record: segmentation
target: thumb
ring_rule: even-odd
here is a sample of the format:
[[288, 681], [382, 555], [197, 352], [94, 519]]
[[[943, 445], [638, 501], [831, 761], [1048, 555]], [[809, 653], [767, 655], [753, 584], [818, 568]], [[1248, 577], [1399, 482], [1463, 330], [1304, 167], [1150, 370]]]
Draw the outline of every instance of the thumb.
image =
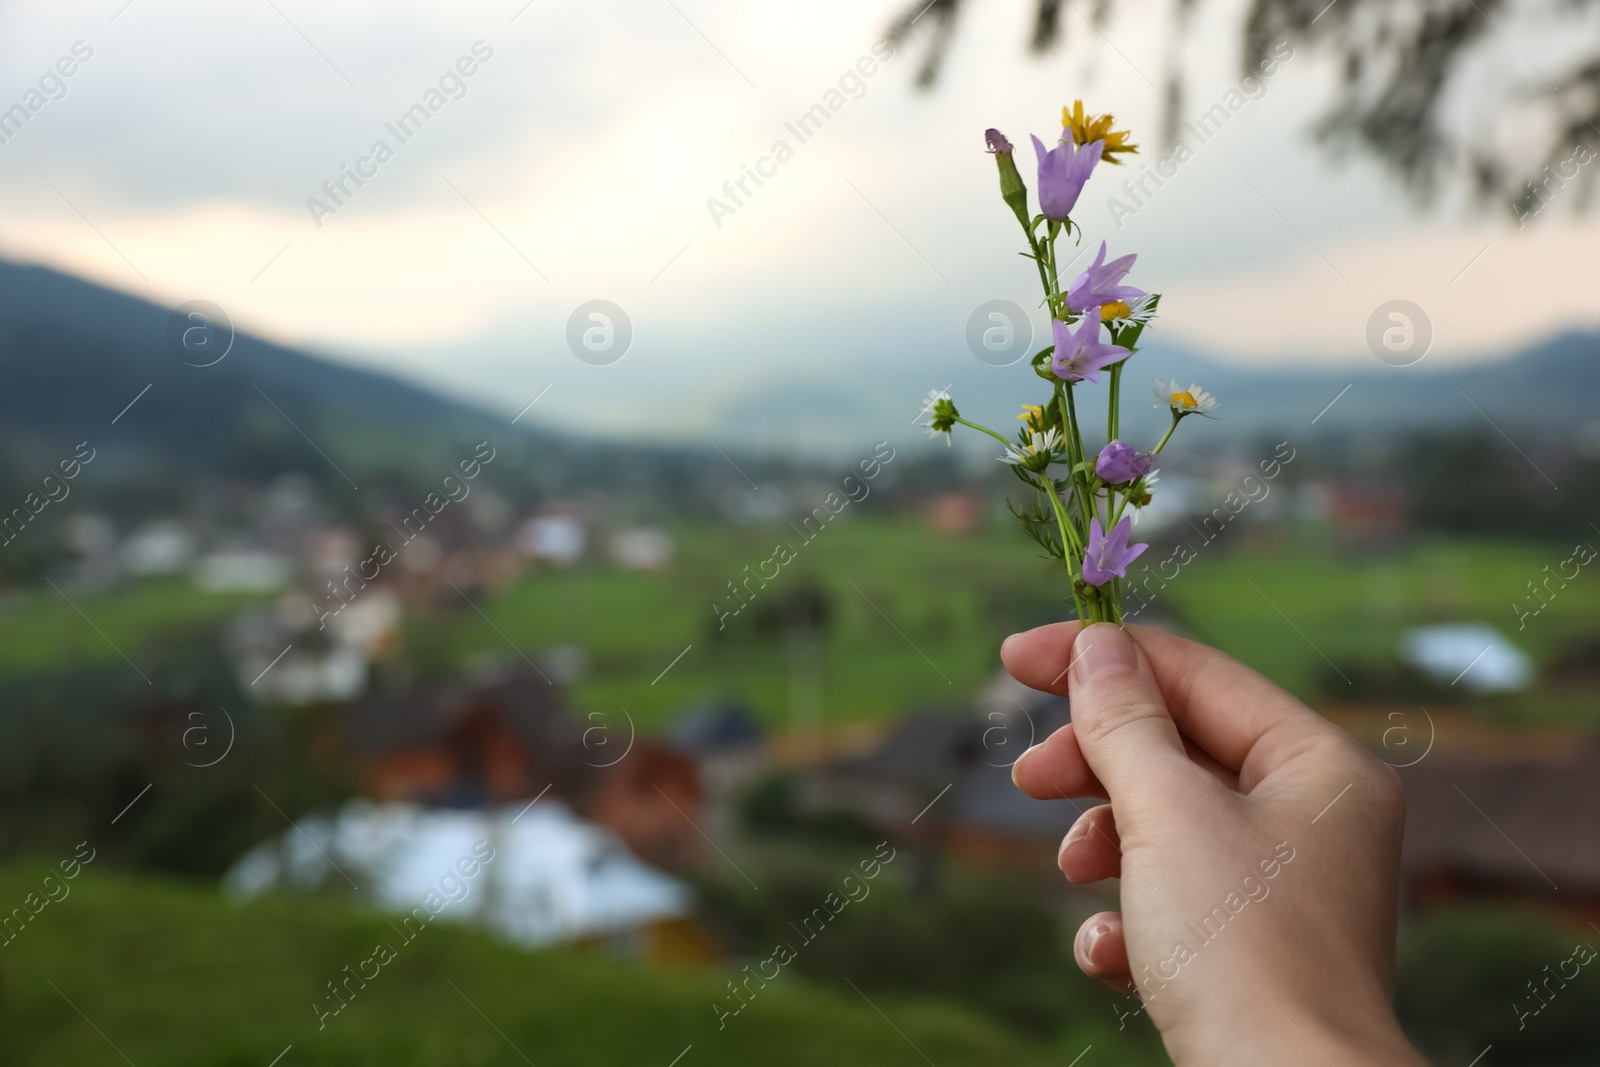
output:
[[1073, 729], [1084, 757], [1110, 795], [1112, 803], [1148, 790], [1150, 785], [1186, 775], [1192, 767], [1146, 657], [1125, 629], [1109, 623], [1098, 623], [1081, 630], [1074, 643], [1069, 690]]

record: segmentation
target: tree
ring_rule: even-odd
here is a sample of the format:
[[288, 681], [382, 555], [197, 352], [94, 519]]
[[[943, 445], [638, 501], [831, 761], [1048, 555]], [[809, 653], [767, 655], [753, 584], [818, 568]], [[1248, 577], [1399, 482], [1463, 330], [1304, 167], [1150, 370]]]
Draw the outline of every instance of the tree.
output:
[[[1329, 150], [1355, 149], [1377, 158], [1421, 201], [1435, 202], [1451, 191], [1468, 195], [1482, 208], [1504, 203], [1520, 219], [1536, 213], [1557, 189], [1578, 181], [1573, 208], [1586, 206], [1595, 171], [1584, 167], [1600, 150], [1600, 0], [1250, 0], [1239, 25], [1241, 70], [1249, 73], [1279, 42], [1288, 41], [1299, 52], [1332, 60], [1340, 73], [1334, 100], [1313, 130]], [[975, 0], [914, 0], [889, 27], [890, 40], [928, 39], [917, 84], [931, 87], [955, 38], [958, 18]], [[1099, 0], [1081, 6], [1068, 0], [1037, 0], [1029, 48], [1038, 55], [1049, 52], [1066, 38], [1068, 22], [1095, 34], [1112, 34], [1124, 2]], [[1185, 73], [1181, 42], [1162, 85], [1165, 137], [1171, 142], [1184, 109]], [[1173, 41], [1182, 42], [1202, 0], [1173, 0], [1170, 19]]]

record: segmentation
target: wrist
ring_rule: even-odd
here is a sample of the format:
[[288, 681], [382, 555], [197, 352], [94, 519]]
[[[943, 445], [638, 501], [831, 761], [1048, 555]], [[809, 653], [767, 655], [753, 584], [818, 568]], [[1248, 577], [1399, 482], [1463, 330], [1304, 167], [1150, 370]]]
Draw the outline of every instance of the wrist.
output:
[[[1313, 1038], [1321, 1050], [1335, 1065], [1357, 1067], [1428, 1067], [1428, 1063], [1409, 1042], [1391, 1012], [1386, 1011], [1381, 1017], [1373, 1020], [1370, 1026], [1361, 1027], [1358, 1022], [1352, 1022], [1335, 1029], [1328, 1029]], [[1320, 1054], [1313, 1053], [1306, 1063], [1327, 1064]]]
[[1307, 1010], [1284, 1005], [1263, 1005], [1263, 1011], [1250, 1015], [1220, 1040], [1206, 1041], [1190, 1055], [1181, 1055], [1178, 1049], [1170, 1050], [1178, 1067], [1410, 1067], [1428, 1067], [1428, 1062], [1412, 1047], [1387, 1004], [1370, 1011], [1346, 1011], [1327, 1005]]

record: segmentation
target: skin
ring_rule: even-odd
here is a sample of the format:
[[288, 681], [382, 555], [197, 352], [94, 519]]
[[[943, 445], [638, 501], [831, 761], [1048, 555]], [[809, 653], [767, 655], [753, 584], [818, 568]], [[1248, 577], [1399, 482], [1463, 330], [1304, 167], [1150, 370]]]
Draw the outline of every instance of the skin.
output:
[[1072, 722], [1021, 756], [1012, 770], [1018, 787], [1038, 799], [1098, 797], [1110, 802], [1089, 808], [1064, 837], [1058, 864], [1069, 881], [1080, 884], [1120, 877], [1122, 912], [1102, 912], [1085, 921], [1074, 943], [1079, 968], [1127, 993], [1133, 982], [1177, 1067], [1426, 1065], [1404, 1038], [1391, 1008], [1392, 978], [1403, 801], [1398, 775], [1348, 736], [1257, 673], [1213, 649], [1145, 627], [1072, 622], [1015, 634], [1000, 649], [1007, 671], [1029, 687], [1072, 698]]

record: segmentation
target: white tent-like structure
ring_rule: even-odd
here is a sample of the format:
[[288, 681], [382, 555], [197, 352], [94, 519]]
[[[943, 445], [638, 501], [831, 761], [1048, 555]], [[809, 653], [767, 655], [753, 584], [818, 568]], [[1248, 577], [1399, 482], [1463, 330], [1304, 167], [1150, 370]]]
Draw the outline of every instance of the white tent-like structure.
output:
[[1411, 628], [1403, 634], [1400, 649], [1402, 660], [1442, 683], [1451, 686], [1460, 683], [1464, 688], [1481, 693], [1512, 692], [1527, 688], [1535, 680], [1534, 662], [1497, 629], [1485, 623], [1459, 623]]
[[686, 917], [691, 909], [690, 891], [683, 883], [638, 861], [612, 833], [577, 819], [562, 802], [547, 797], [533, 804], [489, 810], [450, 810], [353, 799], [334, 816], [309, 818], [246, 854], [226, 876], [226, 886], [238, 895], [253, 896], [277, 887], [308, 888], [340, 884], [388, 911], [437, 910], [435, 917], [485, 926], [515, 943], [538, 946], [596, 937], [625, 937], [658, 922]]

